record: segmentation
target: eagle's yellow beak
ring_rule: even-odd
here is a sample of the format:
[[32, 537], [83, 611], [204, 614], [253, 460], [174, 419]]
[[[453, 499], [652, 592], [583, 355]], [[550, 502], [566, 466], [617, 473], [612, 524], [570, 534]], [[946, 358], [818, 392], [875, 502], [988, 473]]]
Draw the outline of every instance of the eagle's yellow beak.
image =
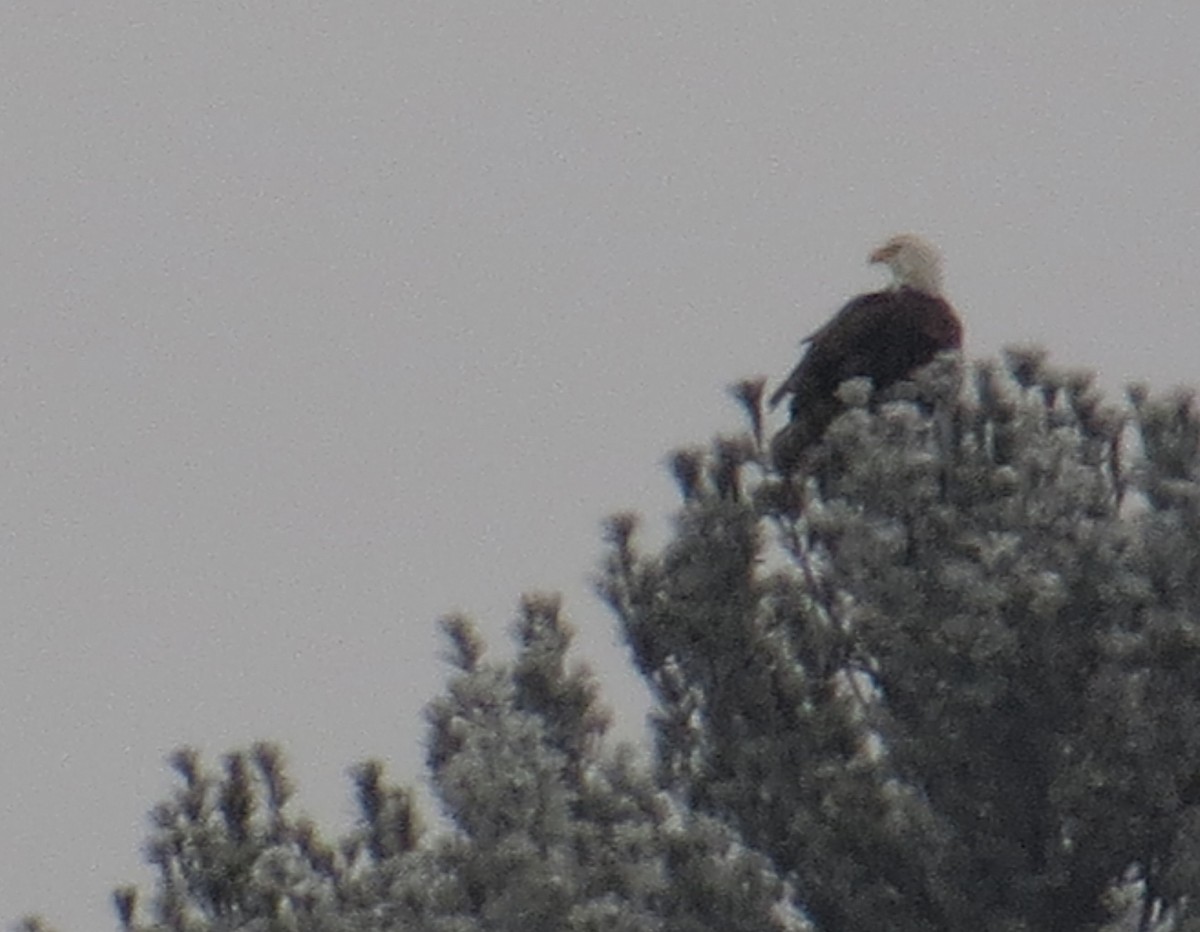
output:
[[895, 256], [898, 248], [896, 245], [890, 243], [878, 248], [870, 254], [868, 264], [872, 264], [885, 263]]

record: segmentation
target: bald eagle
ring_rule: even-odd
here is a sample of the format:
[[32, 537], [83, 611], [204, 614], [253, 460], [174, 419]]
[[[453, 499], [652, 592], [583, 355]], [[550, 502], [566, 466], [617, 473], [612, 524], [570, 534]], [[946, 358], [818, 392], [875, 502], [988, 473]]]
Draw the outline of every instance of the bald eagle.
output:
[[869, 264], [885, 264], [894, 278], [889, 288], [853, 298], [831, 320], [804, 340], [808, 348], [797, 366], [768, 400], [772, 409], [790, 396], [790, 423], [776, 436], [772, 446], [774, 463], [783, 472], [795, 470], [805, 450], [818, 441], [844, 407], [836, 395], [841, 382], [861, 376], [871, 379], [876, 390], [884, 389], [932, 361], [939, 352], [961, 348], [963, 327], [953, 307], [942, 297], [941, 260], [934, 246], [914, 234], [900, 234], [890, 239], [869, 255]]

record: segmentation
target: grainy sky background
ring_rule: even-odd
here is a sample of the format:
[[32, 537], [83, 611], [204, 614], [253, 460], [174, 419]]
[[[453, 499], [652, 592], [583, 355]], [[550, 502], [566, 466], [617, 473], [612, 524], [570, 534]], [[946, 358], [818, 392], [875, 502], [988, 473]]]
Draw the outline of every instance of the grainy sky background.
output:
[[397, 778], [421, 778], [422, 707], [445, 678], [435, 618], [455, 608], [477, 616], [499, 654], [519, 591], [560, 588], [627, 736], [638, 736], [645, 700], [589, 579], [602, 552], [597, 525], [613, 509], [638, 508], [659, 531], [675, 500], [661, 458], [740, 422], [723, 388], [743, 375], [786, 373], [801, 337], [849, 296], [883, 281], [863, 258], [889, 232], [919, 229], [943, 247], [949, 291], [967, 318], [972, 355], [995, 355], [1006, 342], [1043, 341], [1060, 363], [1097, 369], [1110, 389], [1139, 378], [1161, 387], [1196, 381], [1200, 282], [1200, 6], [1193, 3], [764, 3], [607, 0], [603, 3], [457, 2], [37, 2], [0, 9], [0, 224], [4, 277], [0, 355], [0, 749], [0, 922], [37, 909], [67, 932], [113, 927], [109, 888], [138, 879], [146, 811], [172, 787], [163, 757], [183, 742], [215, 755], [263, 736], [284, 743], [306, 808], [333, 832], [351, 817], [346, 767], [366, 755], [385, 757]]

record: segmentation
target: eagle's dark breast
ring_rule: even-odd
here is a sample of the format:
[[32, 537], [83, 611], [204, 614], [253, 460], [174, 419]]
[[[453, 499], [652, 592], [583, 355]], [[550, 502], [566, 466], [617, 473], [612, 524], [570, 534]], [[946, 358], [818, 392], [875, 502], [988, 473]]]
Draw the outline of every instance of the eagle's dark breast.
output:
[[864, 294], [850, 301], [826, 324], [807, 339], [808, 348], [801, 361], [768, 401], [773, 408], [790, 395], [791, 424], [781, 431], [774, 444], [775, 465], [786, 472], [795, 468], [805, 448], [818, 441], [843, 408], [837, 397], [838, 387], [848, 379], [863, 377], [871, 379], [877, 392], [910, 375], [913, 371], [931, 362], [939, 352], [961, 348], [962, 326], [953, 308], [942, 298], [909, 288]]

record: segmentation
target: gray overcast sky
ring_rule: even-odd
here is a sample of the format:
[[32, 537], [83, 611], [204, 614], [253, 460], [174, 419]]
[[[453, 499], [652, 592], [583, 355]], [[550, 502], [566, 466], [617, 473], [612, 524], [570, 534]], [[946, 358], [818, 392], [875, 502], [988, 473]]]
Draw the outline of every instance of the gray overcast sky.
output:
[[1134, 377], [1164, 387], [1195, 380], [1200, 237], [1200, 5], [1192, 3], [942, 3], [528, 2], [70, 3], [42, 0], [0, 10], [0, 226], [5, 278], [0, 373], [0, 575], [5, 611], [0, 643], [0, 922], [39, 909], [66, 931], [110, 927], [109, 888], [145, 875], [139, 864], [147, 811], [171, 786], [162, 758], [185, 741], [213, 755], [263, 736], [285, 744], [305, 807], [332, 830], [351, 815], [345, 767], [369, 754], [385, 758], [398, 778], [420, 776], [423, 707], [445, 676], [434, 619], [451, 608], [475, 614], [498, 652], [521, 589], [560, 588], [627, 735], [637, 735], [644, 702], [606, 612], [589, 593], [603, 515], [633, 506], [660, 528], [675, 499], [660, 462], [669, 449], [739, 425], [724, 386], [743, 375], [786, 373], [799, 339], [847, 297], [882, 281], [863, 261], [868, 249], [897, 229], [923, 230], [944, 249], [949, 291], [967, 319], [969, 352], [993, 356], [1006, 342], [1043, 341], [1061, 363], [1098, 369], [1111, 389]]

